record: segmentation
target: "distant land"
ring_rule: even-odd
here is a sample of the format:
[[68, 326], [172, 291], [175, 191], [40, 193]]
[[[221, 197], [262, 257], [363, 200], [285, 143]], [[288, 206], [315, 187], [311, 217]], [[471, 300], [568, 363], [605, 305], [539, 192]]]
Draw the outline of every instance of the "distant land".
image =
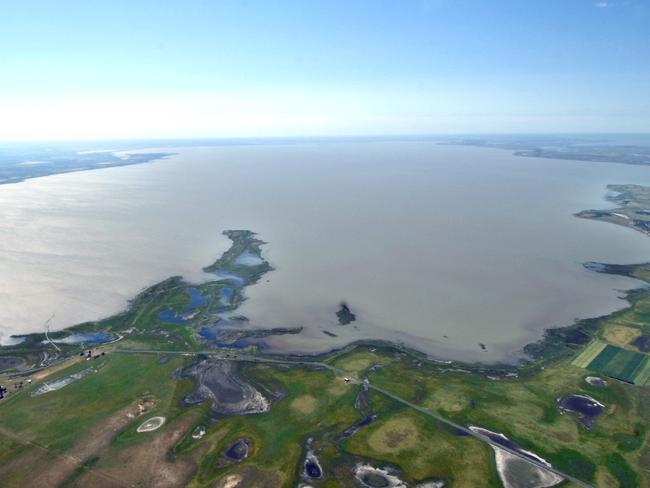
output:
[[494, 148], [514, 151], [517, 156], [639, 165], [650, 165], [650, 134], [527, 135], [508, 135], [396, 135], [320, 137], [256, 138], [219, 138], [113, 141], [63, 142], [46, 143], [42, 142], [0, 143], [0, 184], [16, 183], [31, 178], [70, 172], [129, 165], [140, 164], [171, 156], [170, 152], [141, 152], [147, 148], [160, 147], [221, 146], [316, 143], [398, 141], [421, 142]]
[[139, 164], [170, 156], [171, 153], [156, 152], [148, 153], [134, 153], [126, 151], [105, 149], [73, 150], [61, 145], [24, 144], [13, 145], [0, 145], [0, 184], [16, 183], [27, 179], [64, 173], [112, 167]]
[[574, 136], [564, 135], [515, 135], [475, 136], [449, 138], [442, 144], [453, 144], [513, 150], [517, 156], [597, 162], [614, 163], [636, 165], [650, 165], [650, 136], [639, 134], [626, 134], [624, 135], [578, 135]]

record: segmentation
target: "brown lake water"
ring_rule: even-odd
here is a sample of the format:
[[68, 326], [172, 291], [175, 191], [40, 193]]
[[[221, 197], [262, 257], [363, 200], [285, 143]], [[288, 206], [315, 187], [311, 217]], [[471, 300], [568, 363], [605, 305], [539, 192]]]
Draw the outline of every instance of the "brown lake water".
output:
[[[650, 168], [623, 165], [522, 158], [501, 150], [417, 142], [342, 143], [193, 147], [175, 148], [176, 155], [166, 160], [141, 165], [51, 176], [0, 187], [0, 340], [7, 342], [10, 334], [40, 331], [53, 312], [55, 328], [104, 317], [125, 307], [128, 299], [144, 287], [174, 274], [202, 280], [201, 268], [214, 260], [230, 243], [220, 232], [233, 228], [252, 229], [268, 243], [264, 254], [276, 269], [247, 291], [248, 299], [238, 312], [250, 317], [253, 327], [305, 326], [302, 334], [270, 338], [268, 345], [274, 351], [318, 352], [362, 338], [396, 340], [441, 358], [488, 361], [515, 360], [524, 344], [540, 338], [545, 328], [570, 324], [574, 319], [602, 315], [624, 306], [620, 291], [639, 286], [634, 280], [595, 273], [581, 267], [584, 261], [627, 263], [650, 260], [650, 239], [629, 229], [573, 217], [575, 211], [609, 206], [604, 200], [607, 183], [650, 183]], [[342, 299], [348, 302], [358, 321], [338, 327], [335, 314]]]

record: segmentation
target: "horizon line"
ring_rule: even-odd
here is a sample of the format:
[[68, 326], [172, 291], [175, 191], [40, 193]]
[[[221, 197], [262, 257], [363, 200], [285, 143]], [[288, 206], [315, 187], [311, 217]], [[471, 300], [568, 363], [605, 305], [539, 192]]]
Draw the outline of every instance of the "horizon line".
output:
[[345, 139], [350, 140], [365, 140], [430, 138], [473, 137], [529, 136], [533, 137], [542, 136], [562, 137], [589, 136], [650, 136], [650, 132], [622, 132], [600, 131], [598, 132], [469, 132], [390, 134], [351, 134], [329, 135], [291, 135], [281, 136], [277, 135], [263, 136], [200, 136], [192, 137], [188, 136], [172, 137], [130, 137], [126, 138], [120, 137], [116, 138], [54, 139], [0, 139], [0, 145], [6, 144], [10, 145], [19, 144], [51, 144], [115, 142], [136, 142], [140, 141], [155, 142], [233, 141], [315, 141]]

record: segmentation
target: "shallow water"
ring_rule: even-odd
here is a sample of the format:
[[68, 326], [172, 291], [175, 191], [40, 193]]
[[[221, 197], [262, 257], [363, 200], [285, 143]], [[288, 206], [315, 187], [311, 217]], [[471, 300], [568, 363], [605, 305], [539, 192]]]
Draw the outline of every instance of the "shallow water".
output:
[[193, 310], [201, 307], [207, 303], [211, 297], [203, 295], [198, 289], [191, 287], [187, 287], [186, 291], [190, 297], [190, 301], [188, 305], [187, 304], [187, 309]]
[[[269, 243], [262, 249], [275, 270], [245, 292], [249, 298], [238, 311], [251, 319], [251, 327], [305, 326], [303, 333], [267, 339], [271, 351], [318, 352], [365, 337], [399, 341], [443, 358], [491, 361], [515, 359], [523, 345], [542, 336], [544, 328], [569, 324], [576, 318], [601, 315], [623, 306], [620, 290], [638, 286], [634, 280], [596, 273], [581, 266], [585, 261], [628, 262], [650, 260], [650, 240], [633, 230], [571, 216], [586, 208], [603, 208], [606, 183], [650, 183], [650, 168], [514, 157], [508, 151], [417, 142], [375, 142], [186, 148], [171, 149], [178, 155], [155, 163], [39, 178], [0, 188], [0, 340], [7, 341], [9, 334], [41, 331], [45, 320], [57, 313], [52, 329], [109, 315], [122, 309], [140, 288], [177, 274], [200, 280], [202, 267], [212, 262], [231, 244], [220, 232], [232, 228], [251, 228]], [[344, 299], [358, 318], [353, 324], [338, 327], [335, 313]]]
[[234, 282], [232, 283], [239, 285], [244, 283], [245, 282], [244, 278], [241, 277], [230, 273], [220, 271], [215, 273], [214, 274], [221, 280]]
[[234, 291], [233, 289], [228, 287], [225, 287], [220, 289], [220, 304], [224, 306], [230, 305], [231, 304]]
[[102, 343], [109, 342], [115, 338], [111, 335], [103, 332], [92, 332], [90, 333], [75, 333], [65, 337], [57, 339], [52, 339], [52, 342], [59, 344], [98, 344]]
[[163, 310], [158, 315], [158, 320], [162, 322], [166, 322], [175, 324], [180, 325], [188, 322], [188, 320], [183, 318], [183, 317], [176, 314], [170, 310]]
[[235, 259], [234, 263], [235, 265], [252, 266], [256, 266], [263, 263], [263, 260], [258, 256], [254, 254], [250, 253], [243, 253]]
[[557, 485], [563, 481], [563, 478], [551, 472], [531, 464], [516, 456], [496, 446], [492, 445], [495, 455], [498, 473], [503, 484], [504, 488], [546, 488]]

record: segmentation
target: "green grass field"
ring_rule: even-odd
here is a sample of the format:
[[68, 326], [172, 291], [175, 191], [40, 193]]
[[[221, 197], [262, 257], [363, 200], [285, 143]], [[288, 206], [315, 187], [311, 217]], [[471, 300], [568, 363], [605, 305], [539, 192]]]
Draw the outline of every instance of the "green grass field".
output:
[[606, 344], [602, 342], [598, 341], [594, 341], [585, 348], [572, 362], [573, 365], [583, 368], [585, 368], [592, 362], [594, 358], [598, 356], [606, 346]]
[[[306, 442], [310, 438], [328, 477], [314, 486], [345, 486], [355, 462], [363, 461], [378, 466], [399, 466], [401, 478], [412, 484], [429, 479], [446, 479], [450, 486], [500, 486], [491, 449], [475, 439], [458, 435], [434, 420], [372, 391], [368, 400], [369, 408], [378, 419], [343, 441], [340, 434], [364, 416], [354, 407], [359, 386], [346, 383], [330, 371], [296, 366], [240, 364], [240, 376], [268, 395], [273, 391], [280, 395], [266, 414], [228, 417], [211, 423], [207, 418], [207, 404], [183, 409], [178, 400], [192, 388], [189, 380], [175, 380], [174, 371], [192, 358], [174, 357], [163, 363], [158, 356], [110, 355], [93, 363], [99, 372], [54, 392], [31, 398], [27, 389], [10, 397], [0, 407], [0, 464], [10, 467], [3, 486], [24, 486], [44, 481], [28, 467], [34, 462], [40, 463], [40, 473], [63, 472], [68, 486], [90, 486], [102, 475], [111, 475], [136, 486], [152, 468], [180, 484], [197, 487], [221, 486], [222, 481], [239, 477], [249, 486], [295, 486], [299, 483]], [[628, 481], [643, 472], [640, 454], [645, 448], [650, 402], [649, 390], [614, 381], [605, 389], [593, 388], [583, 380], [589, 373], [564, 361], [550, 366], [532, 376], [494, 381], [477, 375], [439, 372], [437, 367], [390, 348], [359, 348], [335, 356], [333, 362], [350, 372], [368, 374], [372, 383], [464, 425], [478, 425], [503, 433], [561, 469], [591, 482], [609, 478]], [[572, 414], [561, 415], [555, 407], [556, 397], [572, 393], [589, 394], [607, 406], [607, 412], [597, 419], [592, 431], [586, 430]], [[222, 467], [218, 461], [226, 448], [241, 437], [251, 441], [251, 455], [240, 463]], [[157, 431], [138, 435], [136, 427], [154, 414], [167, 417], [167, 423]], [[124, 419], [124, 410], [141, 398], [152, 402], [145, 414]], [[86, 460], [82, 466], [66, 471], [59, 456], [75, 456]], [[89, 366], [83, 361], [48, 376], [47, 382]], [[196, 425], [205, 425], [208, 431], [200, 441], [190, 437]], [[625, 361], [616, 367], [630, 368]], [[368, 369], [378, 363], [384, 367]]]
[[[372, 383], [402, 397], [436, 411], [463, 425], [478, 425], [506, 435], [524, 447], [540, 455], [561, 469], [587, 481], [591, 481], [611, 475], [605, 467], [607, 456], [620, 451], [626, 466], [615, 473], [627, 472], [627, 468], [639, 472], [639, 452], [643, 447], [650, 419], [650, 390], [619, 382], [610, 381], [608, 388], [600, 389], [591, 386], [584, 380], [590, 373], [565, 361], [546, 366], [543, 371], [525, 378], [514, 378], [491, 381], [484, 377], [451, 372], [442, 374], [425, 365], [419, 368], [412, 361], [390, 355], [385, 361], [387, 365], [369, 374]], [[606, 405], [607, 411], [598, 418], [591, 430], [584, 429], [575, 415], [559, 413], [556, 407], [557, 398], [570, 394], [589, 395]]]

